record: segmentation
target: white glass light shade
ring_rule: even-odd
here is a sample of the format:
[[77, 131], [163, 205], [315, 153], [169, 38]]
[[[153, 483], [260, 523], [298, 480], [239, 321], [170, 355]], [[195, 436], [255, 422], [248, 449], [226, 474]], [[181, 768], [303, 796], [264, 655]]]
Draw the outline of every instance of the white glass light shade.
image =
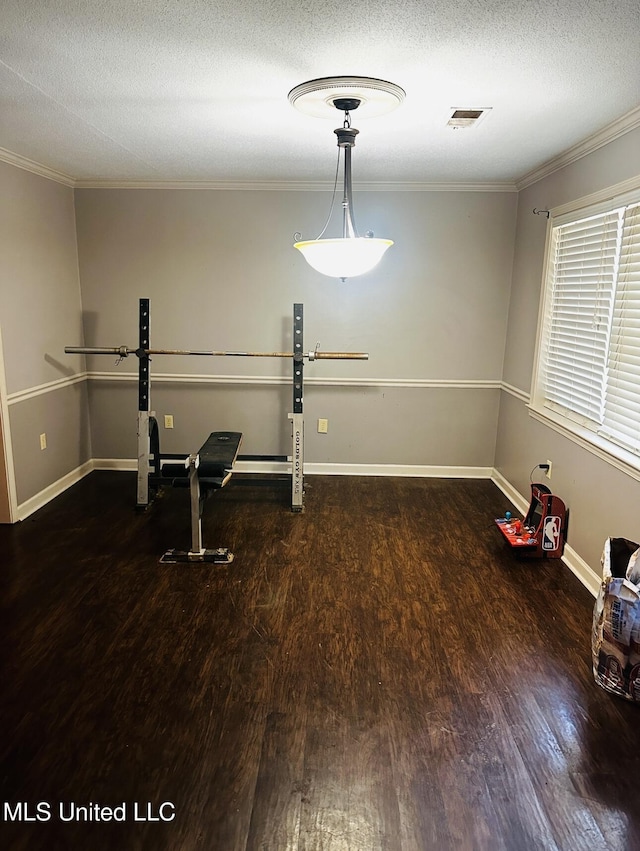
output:
[[346, 238], [322, 239], [297, 242], [294, 247], [300, 250], [307, 262], [317, 271], [329, 277], [344, 278], [349, 278], [364, 274], [375, 267], [389, 247], [393, 245], [393, 241], [387, 239], [363, 237], [348, 237]]

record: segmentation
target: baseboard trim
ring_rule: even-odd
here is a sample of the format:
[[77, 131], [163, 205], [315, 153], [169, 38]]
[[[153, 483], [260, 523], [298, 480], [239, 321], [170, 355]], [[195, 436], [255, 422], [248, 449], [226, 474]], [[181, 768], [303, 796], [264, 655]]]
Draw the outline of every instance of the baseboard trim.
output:
[[100, 471], [137, 471], [137, 461], [133, 459], [93, 459], [93, 469]]
[[[595, 598], [600, 588], [601, 578], [591, 567], [569, 544], [565, 544], [562, 560], [565, 564]], [[519, 512], [524, 515], [527, 511], [529, 506], [529, 499], [520, 494], [498, 470], [494, 470], [491, 479], [510, 501]]]
[[601, 576], [596, 573], [587, 562], [585, 562], [569, 544], [565, 544], [564, 552], [562, 560], [593, 596], [597, 596], [602, 583]]
[[[487, 467], [378, 464], [354, 464], [307, 462], [304, 467], [306, 475], [384, 476], [442, 478], [477, 478], [490, 479], [494, 468]], [[285, 474], [291, 471], [290, 463], [279, 461], [237, 461], [234, 470], [239, 473], [268, 473]], [[94, 459], [94, 470], [137, 470], [137, 465], [134, 459]]]
[[22, 521], [54, 499], [91, 472], [94, 468], [93, 461], [88, 461], [67, 474], [18, 506], [17, 511], [17, 520]]
[[492, 467], [445, 466], [429, 465], [366, 464], [344, 464], [315, 462], [305, 464], [305, 473], [311, 475], [387, 476], [398, 477], [443, 478], [491, 478]]
[[528, 509], [529, 503], [529, 499], [522, 496], [498, 470], [494, 469], [492, 472], [491, 479], [496, 486], [500, 489], [519, 512], [524, 515]]

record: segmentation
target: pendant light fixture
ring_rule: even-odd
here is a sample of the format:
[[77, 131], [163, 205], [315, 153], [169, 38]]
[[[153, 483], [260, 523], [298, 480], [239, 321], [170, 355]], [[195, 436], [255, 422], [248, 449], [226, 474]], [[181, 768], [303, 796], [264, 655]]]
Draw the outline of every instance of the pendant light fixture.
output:
[[[359, 236], [354, 219], [352, 192], [351, 153], [358, 130], [351, 126], [351, 113], [358, 109], [364, 118], [383, 114], [398, 106], [403, 101], [405, 93], [399, 86], [382, 80], [360, 77], [340, 77], [313, 80], [295, 87], [289, 94], [289, 101], [304, 113], [319, 117], [326, 117], [337, 110], [344, 113], [343, 126], [335, 130], [338, 148], [338, 164], [330, 213], [324, 228], [315, 240], [298, 240], [294, 245], [303, 255], [309, 264], [322, 274], [343, 279], [364, 274], [375, 267], [393, 241], [375, 237], [370, 231], [363, 237]], [[343, 173], [343, 220], [341, 237], [324, 239], [323, 235], [331, 219], [336, 195], [341, 151], [344, 152]]]

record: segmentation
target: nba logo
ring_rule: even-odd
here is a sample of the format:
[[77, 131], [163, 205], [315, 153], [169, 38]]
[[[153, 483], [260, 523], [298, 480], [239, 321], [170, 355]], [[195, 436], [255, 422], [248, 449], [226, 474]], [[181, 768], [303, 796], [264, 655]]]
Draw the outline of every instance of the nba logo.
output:
[[545, 551], [553, 551], [557, 548], [559, 544], [561, 520], [560, 516], [548, 516], [545, 520], [543, 525], [542, 548]]

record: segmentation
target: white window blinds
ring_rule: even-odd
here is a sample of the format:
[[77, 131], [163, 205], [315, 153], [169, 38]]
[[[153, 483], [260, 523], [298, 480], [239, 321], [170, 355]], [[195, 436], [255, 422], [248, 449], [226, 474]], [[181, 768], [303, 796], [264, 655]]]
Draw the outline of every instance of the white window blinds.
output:
[[640, 204], [625, 208], [610, 341], [603, 428], [602, 433], [621, 445], [634, 451], [640, 451]]
[[619, 237], [619, 214], [615, 212], [602, 214], [557, 227], [553, 229], [549, 275], [550, 295], [546, 317], [546, 342], [543, 369], [543, 380], [545, 401], [598, 424], [602, 422], [605, 390], [605, 378]]
[[640, 202], [553, 227], [551, 239], [540, 368], [540, 382], [545, 406], [624, 448], [640, 455]]

